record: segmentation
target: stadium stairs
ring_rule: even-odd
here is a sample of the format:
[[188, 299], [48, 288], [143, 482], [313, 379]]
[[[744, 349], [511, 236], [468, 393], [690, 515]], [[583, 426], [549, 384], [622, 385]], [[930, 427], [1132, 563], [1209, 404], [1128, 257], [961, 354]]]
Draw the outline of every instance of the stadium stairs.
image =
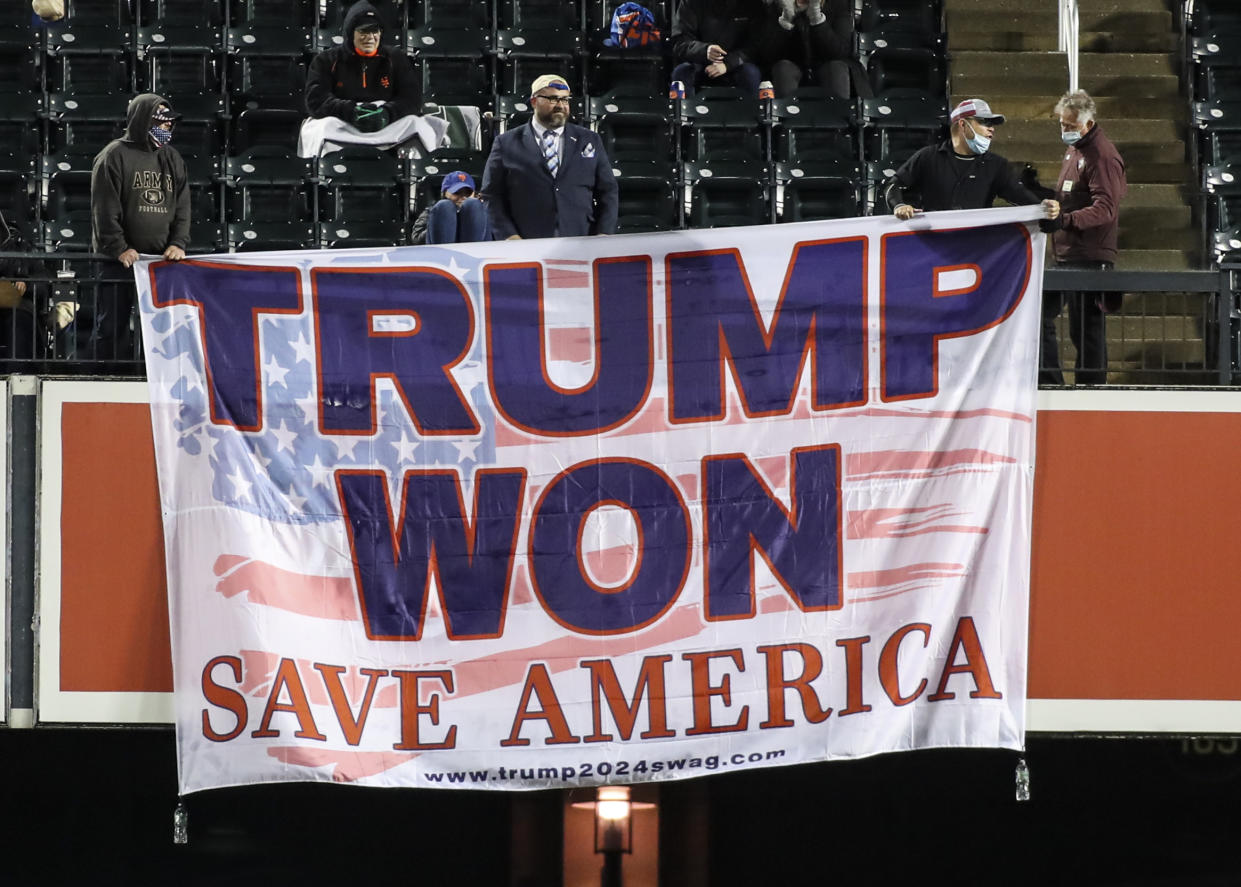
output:
[[[1128, 270], [1181, 270], [1201, 267], [1200, 244], [1192, 209], [1194, 175], [1187, 158], [1187, 104], [1179, 77], [1181, 48], [1173, 0], [1079, 0], [1079, 85], [1096, 99], [1099, 120], [1126, 160], [1129, 192], [1121, 207], [1118, 268]], [[983, 97], [1008, 117], [997, 141], [997, 150], [1018, 165], [1033, 164], [1042, 183], [1054, 188], [1063, 152], [1052, 107], [1068, 85], [1067, 57], [1058, 50], [1058, 5], [1048, 0], [944, 0], [952, 102], [973, 96]], [[1128, 382], [1126, 370], [1156, 366], [1177, 370], [1178, 381], [1186, 382], [1184, 371], [1204, 363], [1201, 300], [1184, 294], [1129, 293], [1119, 316], [1108, 318], [1110, 383]], [[1172, 335], [1160, 354], [1150, 354], [1151, 343], [1142, 343], [1142, 331], [1162, 328]], [[1062, 328], [1062, 365], [1072, 366], [1072, 349]], [[1190, 338], [1176, 342], [1175, 332], [1190, 334]], [[1156, 381], [1144, 372], [1142, 382]]]

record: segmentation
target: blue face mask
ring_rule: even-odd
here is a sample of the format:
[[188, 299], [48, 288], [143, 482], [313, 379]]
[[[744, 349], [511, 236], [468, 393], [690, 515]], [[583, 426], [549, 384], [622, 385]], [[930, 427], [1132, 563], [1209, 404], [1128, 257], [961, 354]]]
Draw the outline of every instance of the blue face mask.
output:
[[971, 135], [966, 137], [966, 142], [971, 151], [975, 154], [980, 155], [985, 154], [988, 150], [992, 140], [988, 137], [980, 135], [970, 125], [969, 130]]
[[158, 126], [153, 126], [149, 131], [150, 135], [157, 147], [161, 147], [165, 146], [170, 142], [172, 135], [171, 130], [166, 130]]
[[1077, 143], [1082, 137], [1081, 133], [1075, 130], [1061, 132], [1061, 140], [1067, 145], [1071, 146]]

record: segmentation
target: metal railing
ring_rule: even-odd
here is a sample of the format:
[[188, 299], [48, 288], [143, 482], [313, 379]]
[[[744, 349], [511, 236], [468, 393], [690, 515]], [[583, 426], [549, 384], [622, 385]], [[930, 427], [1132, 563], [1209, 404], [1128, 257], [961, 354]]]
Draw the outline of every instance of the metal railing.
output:
[[1078, 90], [1079, 76], [1079, 13], [1077, 0], [1060, 0], [1059, 7], [1059, 50], [1067, 55], [1069, 75], [1068, 91], [1072, 92]]
[[[1044, 290], [1083, 293], [1077, 298], [1093, 298], [1104, 292], [1126, 293], [1121, 310], [1106, 317], [1110, 357], [1110, 383], [1140, 385], [1233, 385], [1241, 366], [1241, 265], [1227, 265], [1214, 270], [1164, 272], [1079, 270], [1050, 267], [1044, 272]], [[79, 253], [0, 253], [0, 268], [24, 262], [23, 274], [0, 273], [0, 279], [22, 279], [28, 284], [25, 296], [18, 308], [0, 310], [0, 374], [19, 373], [36, 374], [145, 375], [145, 369], [131, 273], [108, 257]], [[1074, 359], [1066, 329], [1060, 329], [1061, 363], [1071, 379]]]

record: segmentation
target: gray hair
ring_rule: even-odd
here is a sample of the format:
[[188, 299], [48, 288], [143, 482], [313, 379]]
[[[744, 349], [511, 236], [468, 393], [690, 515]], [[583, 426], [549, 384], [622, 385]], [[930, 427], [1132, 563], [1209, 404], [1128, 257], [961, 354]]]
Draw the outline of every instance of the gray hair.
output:
[[1058, 117], [1066, 111], [1073, 113], [1079, 124], [1095, 120], [1097, 110], [1094, 100], [1083, 89], [1064, 93], [1054, 108], [1054, 112]]

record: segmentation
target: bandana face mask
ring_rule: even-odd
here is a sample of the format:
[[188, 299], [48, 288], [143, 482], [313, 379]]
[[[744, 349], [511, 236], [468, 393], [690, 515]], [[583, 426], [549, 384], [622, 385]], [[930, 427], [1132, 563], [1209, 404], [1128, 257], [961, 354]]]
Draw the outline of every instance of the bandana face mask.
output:
[[171, 141], [172, 135], [171, 129], [165, 129], [158, 125], [152, 127], [149, 131], [150, 136], [157, 147], [164, 147]]

